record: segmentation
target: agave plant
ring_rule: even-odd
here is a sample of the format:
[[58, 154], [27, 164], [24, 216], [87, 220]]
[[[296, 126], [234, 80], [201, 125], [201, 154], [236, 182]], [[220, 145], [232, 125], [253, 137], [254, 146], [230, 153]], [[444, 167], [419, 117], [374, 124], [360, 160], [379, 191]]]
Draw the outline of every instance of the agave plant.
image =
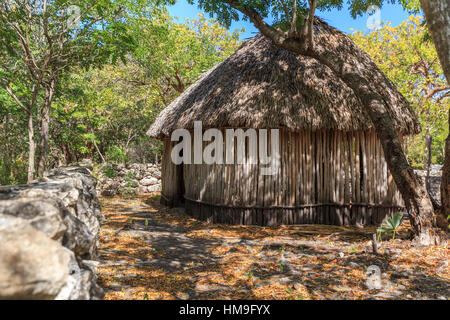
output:
[[395, 213], [391, 216], [384, 219], [381, 225], [377, 230], [378, 236], [378, 240], [380, 240], [382, 232], [383, 233], [393, 231], [393, 238], [391, 239], [395, 240], [395, 236], [397, 231], [401, 224], [402, 223], [403, 213], [397, 212], [399, 213]]

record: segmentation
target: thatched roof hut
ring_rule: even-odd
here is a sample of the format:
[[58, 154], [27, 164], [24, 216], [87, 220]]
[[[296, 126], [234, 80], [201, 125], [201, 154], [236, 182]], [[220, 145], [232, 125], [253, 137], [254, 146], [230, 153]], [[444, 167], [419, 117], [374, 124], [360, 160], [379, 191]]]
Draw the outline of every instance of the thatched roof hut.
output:
[[[208, 221], [235, 224], [253, 224], [264, 225], [309, 223], [342, 224], [376, 224], [387, 214], [403, 206], [402, 201], [386, 165], [382, 149], [371, 122], [362, 105], [351, 89], [326, 66], [312, 58], [295, 54], [276, 47], [261, 34], [244, 43], [233, 55], [207, 72], [167, 107], [163, 110], [149, 130], [147, 135], [164, 140], [163, 184], [162, 199], [166, 204], [175, 205], [183, 201], [189, 214]], [[171, 162], [170, 153], [176, 142], [170, 142], [171, 133], [178, 128], [192, 129], [195, 121], [202, 121], [203, 128], [251, 128], [260, 129], [279, 128], [281, 141], [281, 167], [275, 176], [259, 176], [258, 165], [250, 164], [221, 165], [187, 164], [176, 166]], [[398, 132], [402, 136], [417, 133], [420, 129], [417, 117], [405, 99], [388, 79], [375, 79], [381, 88], [388, 88], [390, 105], [388, 110]]]

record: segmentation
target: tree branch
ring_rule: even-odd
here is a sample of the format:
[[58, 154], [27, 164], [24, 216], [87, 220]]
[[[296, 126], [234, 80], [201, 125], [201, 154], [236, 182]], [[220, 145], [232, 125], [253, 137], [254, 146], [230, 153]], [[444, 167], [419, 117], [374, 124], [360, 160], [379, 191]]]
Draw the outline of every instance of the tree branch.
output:
[[426, 99], [430, 99], [431, 98], [436, 94], [443, 91], [448, 90], [450, 90], [450, 86], [447, 85], [447, 86], [436, 87], [430, 90], [429, 91], [426, 96]]
[[25, 106], [15, 94], [9, 86], [5, 84], [0, 82], [1, 87], [3, 87], [7, 92], [19, 106], [20, 107], [26, 112], [30, 115], [31, 112], [32, 111], [25, 107]]
[[295, 34], [297, 31], [297, 18], [298, 20], [297, 11], [297, 2], [298, 1], [294, 0], [293, 5], [293, 16], [291, 24], [291, 28], [290, 32], [293, 34]]
[[283, 0], [281, 0], [281, 3], [286, 16], [286, 18], [288, 21], [288, 22], [292, 23], [293, 22], [289, 20], [289, 15], [290, 16], [288, 8], [285, 1]]
[[314, 28], [313, 26], [316, 7], [317, 5], [317, 0], [308, 0], [309, 6], [310, 6], [306, 22], [306, 25], [304, 26], [302, 34], [306, 37], [307, 41], [307, 48], [309, 48], [313, 51], [314, 45], [313, 32]]
[[270, 39], [276, 44], [281, 46], [286, 39], [286, 34], [283, 32], [277, 30], [265, 22], [259, 13], [254, 9], [248, 6], [242, 4], [235, 0], [226, 0], [222, 1], [229, 5], [233, 8], [239, 11], [243, 14], [249, 17], [251, 21], [255, 26], [255, 27], [261, 31], [261, 33]]

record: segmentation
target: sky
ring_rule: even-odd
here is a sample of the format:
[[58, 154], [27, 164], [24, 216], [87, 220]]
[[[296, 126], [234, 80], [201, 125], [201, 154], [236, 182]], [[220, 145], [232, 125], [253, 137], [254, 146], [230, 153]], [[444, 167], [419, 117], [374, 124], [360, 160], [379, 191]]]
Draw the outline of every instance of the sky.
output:
[[[359, 31], [367, 32], [371, 30], [367, 28], [368, 13], [353, 20], [348, 10], [345, 6], [342, 10], [333, 9], [332, 11], [326, 12], [316, 12], [316, 16], [317, 16], [323, 19], [329, 24], [346, 33], [352, 33], [352, 29]], [[385, 4], [379, 11], [382, 22], [389, 22], [394, 26], [396, 26], [408, 18], [410, 14], [403, 9], [401, 5], [397, 4]], [[184, 18], [194, 19], [201, 11], [197, 6], [188, 4], [186, 0], [178, 0], [175, 5], [168, 8], [171, 15], [178, 18], [180, 22], [184, 22]], [[253, 36], [257, 33], [257, 29], [253, 26], [251, 22], [243, 21], [234, 22], [230, 28], [230, 31], [244, 27], [245, 31], [241, 36], [241, 40], [243, 40]]]

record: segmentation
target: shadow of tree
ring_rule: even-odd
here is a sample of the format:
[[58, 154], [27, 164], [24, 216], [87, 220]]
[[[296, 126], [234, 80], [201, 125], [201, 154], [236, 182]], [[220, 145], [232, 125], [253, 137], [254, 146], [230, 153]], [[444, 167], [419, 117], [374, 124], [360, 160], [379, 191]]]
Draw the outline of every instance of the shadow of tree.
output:
[[[208, 231], [231, 227], [199, 223], [185, 224], [183, 219], [192, 219], [172, 209], [166, 210], [153, 201], [154, 197], [144, 198], [145, 205], [115, 204], [116, 213], [108, 217], [107, 224], [119, 230], [107, 232], [108, 239], [103, 241], [101, 252], [104, 263], [114, 267], [112, 273], [113, 281], [103, 283], [104, 287], [111, 292], [126, 290], [140, 290], [138, 295], [134, 294], [129, 297], [143, 299], [145, 290], [156, 292], [157, 299], [187, 298], [179, 296], [181, 292], [191, 299], [290, 299], [298, 297], [305, 299], [397, 299], [420, 294], [425, 297], [435, 298], [448, 295], [448, 281], [443, 277], [426, 274], [416, 270], [403, 274], [398, 272], [391, 255], [374, 255], [353, 249], [354, 243], [338, 240], [341, 231], [345, 237], [349, 231], [344, 227], [327, 231], [319, 229], [320, 239], [313, 235], [295, 236], [299, 229], [294, 227], [276, 229], [283, 237], [270, 237], [271, 233], [266, 228], [232, 227], [244, 230], [236, 236], [223, 238], [215, 234], [205, 237], [189, 236], [194, 231]], [[391, 283], [391, 292], [386, 287], [379, 290], [368, 290], [365, 283], [366, 279], [365, 268], [376, 265]], [[124, 242], [120, 248], [115, 247], [116, 240]], [[172, 216], [168, 221], [158, 218]], [[303, 288], [300, 294], [296, 291], [299, 286]], [[324, 235], [333, 235], [328, 240]], [[336, 246], [332, 241], [341, 242]], [[405, 279], [410, 283], [404, 284]]]

